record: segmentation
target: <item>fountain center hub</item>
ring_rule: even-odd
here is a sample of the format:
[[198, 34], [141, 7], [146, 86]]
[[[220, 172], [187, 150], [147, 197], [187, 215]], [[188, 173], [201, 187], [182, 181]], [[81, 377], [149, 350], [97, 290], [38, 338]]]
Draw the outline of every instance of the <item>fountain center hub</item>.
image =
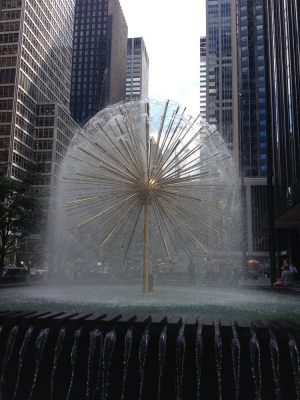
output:
[[150, 178], [146, 178], [143, 182], [140, 188], [141, 194], [142, 192], [143, 197], [150, 197], [156, 192], [159, 190], [159, 186], [157, 181], [155, 178], [151, 177]]

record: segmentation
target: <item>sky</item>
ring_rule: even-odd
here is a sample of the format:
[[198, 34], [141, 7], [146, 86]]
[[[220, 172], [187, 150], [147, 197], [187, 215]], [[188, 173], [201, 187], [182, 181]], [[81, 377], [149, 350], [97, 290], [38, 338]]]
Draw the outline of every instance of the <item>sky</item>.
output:
[[157, 99], [171, 99], [187, 107], [188, 111], [195, 113], [199, 112], [199, 42], [200, 36], [205, 35], [205, 0], [120, 0], [121, 5], [128, 25], [128, 37], [137, 37], [141, 36], [144, 38], [149, 58], [149, 97]]

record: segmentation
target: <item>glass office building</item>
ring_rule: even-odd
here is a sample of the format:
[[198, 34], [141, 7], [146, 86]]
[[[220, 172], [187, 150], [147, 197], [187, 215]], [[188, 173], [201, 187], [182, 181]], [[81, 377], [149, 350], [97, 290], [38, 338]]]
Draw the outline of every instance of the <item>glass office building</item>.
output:
[[267, 177], [267, 101], [266, 78], [268, 57], [267, 52], [267, 28], [264, 4], [264, 0], [239, 0], [237, 9], [238, 31], [238, 44], [239, 50], [238, 54], [239, 118], [240, 146], [240, 164], [245, 192], [245, 199], [247, 235], [247, 252], [250, 257], [267, 260], [269, 247], [268, 222]]
[[270, 109], [270, 127], [272, 135], [272, 152], [275, 205], [275, 223], [277, 230], [277, 251], [286, 253], [293, 257], [299, 268], [300, 264], [300, 238], [299, 234], [300, 222], [300, 98], [300, 5], [298, 0], [266, 0], [266, 10], [268, 17], [268, 27], [270, 40], [269, 47], [269, 73]]
[[201, 37], [200, 40], [200, 114], [203, 119], [206, 120], [206, 99], [207, 95], [206, 88], [206, 54], [207, 50], [206, 45], [206, 37]]
[[239, 65], [239, 90], [241, 146], [241, 152], [243, 173], [245, 177], [255, 177], [266, 176], [267, 172], [267, 152], [266, 135], [267, 133], [266, 86], [267, 39], [264, 6], [264, 0], [239, 0], [238, 27], [238, 40], [240, 52]]
[[127, 59], [126, 82], [126, 100], [139, 100], [148, 98], [149, 69], [149, 60], [146, 48], [144, 41], [142, 37], [136, 38], [129, 38], [127, 42]]
[[[60, 162], [56, 163], [56, 150], [60, 145], [65, 146], [70, 140], [70, 131], [57, 135], [49, 128], [57, 125], [54, 109], [60, 107], [61, 113], [68, 115], [71, 79], [72, 44], [74, 13], [74, 0], [54, 0], [50, 2], [45, 0], [2, 0], [0, 4], [0, 166], [8, 175], [21, 180], [32, 161], [41, 161], [44, 173], [41, 182], [41, 186], [50, 184], [55, 178], [55, 171], [58, 171]], [[41, 112], [42, 108], [44, 117], [41, 130]], [[69, 119], [71, 131], [74, 132], [73, 122]]]
[[231, 150], [237, 151], [237, 99], [237, 73], [236, 66], [237, 62], [236, 45], [236, 2], [232, 0], [206, 0], [206, 34], [207, 52], [206, 56], [207, 68], [207, 97], [206, 116], [209, 123], [215, 124]]
[[76, 122], [83, 124], [100, 110], [104, 108], [106, 105], [116, 103], [125, 99], [126, 64], [127, 60], [127, 25], [120, 5], [119, 0], [76, 0], [74, 32], [72, 73], [71, 104], [71, 113]]

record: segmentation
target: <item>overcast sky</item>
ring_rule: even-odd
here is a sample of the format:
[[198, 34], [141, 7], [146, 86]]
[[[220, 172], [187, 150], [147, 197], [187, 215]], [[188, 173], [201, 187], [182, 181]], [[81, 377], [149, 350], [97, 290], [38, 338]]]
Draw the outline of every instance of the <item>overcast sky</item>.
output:
[[128, 37], [142, 36], [145, 41], [148, 53], [150, 65], [149, 97], [161, 99], [172, 99], [188, 107], [189, 112], [199, 113], [199, 39], [201, 35], [205, 35], [205, 0], [120, 0], [128, 26]]

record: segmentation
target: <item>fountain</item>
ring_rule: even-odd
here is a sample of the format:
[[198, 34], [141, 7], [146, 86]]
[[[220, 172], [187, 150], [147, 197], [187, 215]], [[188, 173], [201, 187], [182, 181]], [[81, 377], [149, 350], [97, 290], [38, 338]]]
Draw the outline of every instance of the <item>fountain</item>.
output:
[[150, 261], [153, 265], [157, 259], [164, 259], [172, 271], [180, 268], [180, 264], [187, 265], [195, 259], [221, 257], [230, 259], [232, 269], [241, 262], [240, 241], [240, 186], [231, 155], [216, 129], [203, 121], [199, 116], [194, 118], [186, 114], [185, 109], [169, 101], [164, 102], [133, 102], [115, 105], [100, 112], [88, 122], [83, 131], [77, 134], [68, 150], [62, 169], [58, 208], [62, 211], [58, 218], [59, 231], [54, 235], [57, 240], [53, 247], [57, 250], [72, 231], [74, 235], [73, 249], [75, 240], [82, 254], [88, 254], [89, 258], [109, 260], [117, 272], [126, 270], [128, 260], [135, 260], [137, 265], [143, 264], [143, 292], [149, 293]]
[[0, 315], [0, 400], [22, 399], [117, 400], [254, 399], [300, 400], [299, 325], [299, 304], [297, 296], [285, 296], [283, 291], [259, 290], [239, 287], [240, 280], [237, 274], [242, 262], [240, 187], [230, 152], [214, 127], [187, 114], [185, 109], [172, 102], [132, 102], [108, 107], [89, 121], [83, 130], [74, 136], [62, 167], [60, 184], [49, 229], [48, 258], [57, 272], [41, 285], [2, 288]]

